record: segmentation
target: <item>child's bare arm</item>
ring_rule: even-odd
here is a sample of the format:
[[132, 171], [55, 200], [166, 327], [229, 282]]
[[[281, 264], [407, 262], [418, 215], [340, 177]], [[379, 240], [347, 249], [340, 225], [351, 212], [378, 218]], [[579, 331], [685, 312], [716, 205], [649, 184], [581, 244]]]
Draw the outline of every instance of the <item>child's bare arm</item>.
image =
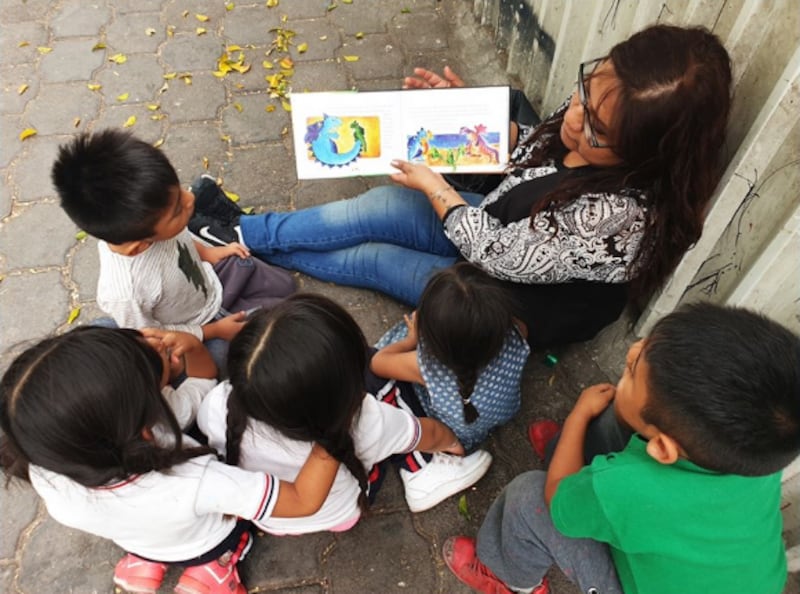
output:
[[241, 258], [245, 258], [250, 256], [249, 250], [243, 245], [237, 242], [231, 243], [225, 246], [208, 246], [200, 242], [195, 241], [194, 243], [201, 260], [211, 263], [212, 265], [229, 256], [237, 256]]
[[435, 419], [424, 417], [419, 419], [421, 427], [421, 436], [416, 449], [420, 451], [429, 452], [445, 452], [458, 455], [464, 455], [465, 451], [462, 445], [451, 429], [446, 425]]
[[583, 453], [586, 431], [590, 422], [604, 411], [614, 398], [615, 388], [612, 384], [597, 384], [584, 390], [564, 423], [560, 437], [547, 473], [545, 488], [545, 501], [549, 505], [561, 480], [565, 477], [578, 472], [584, 464]]
[[421, 384], [425, 383], [419, 368], [416, 349], [418, 340], [416, 330], [416, 315], [413, 311], [412, 314], [404, 316], [405, 321], [409, 330], [406, 337], [379, 350], [373, 357], [370, 364], [371, 371], [381, 377], [404, 381], [409, 381]]
[[146, 328], [141, 330], [144, 338], [160, 340], [168, 355], [171, 369], [178, 371], [183, 370], [187, 376], [192, 377], [212, 379], [216, 378], [218, 370], [206, 347], [193, 334], [157, 328]]
[[208, 340], [212, 338], [220, 338], [229, 341], [238, 333], [246, 322], [247, 316], [245, 312], [238, 312], [202, 326], [203, 339]]
[[328, 496], [336, 475], [340, 463], [323, 448], [315, 443], [309, 456], [293, 483], [281, 481], [278, 498], [272, 513], [272, 517], [298, 517], [312, 515], [318, 511]]

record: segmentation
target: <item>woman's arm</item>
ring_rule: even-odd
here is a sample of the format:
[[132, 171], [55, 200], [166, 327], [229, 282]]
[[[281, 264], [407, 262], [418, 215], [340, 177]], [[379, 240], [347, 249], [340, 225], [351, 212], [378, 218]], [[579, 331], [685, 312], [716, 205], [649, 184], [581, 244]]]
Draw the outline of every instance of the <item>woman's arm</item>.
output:
[[391, 164], [400, 171], [390, 176], [392, 180], [406, 187], [422, 191], [429, 199], [431, 204], [439, 219], [443, 219], [448, 211], [453, 207], [467, 204], [454, 188], [448, 183], [440, 173], [435, 172], [425, 165], [412, 163], [401, 160], [393, 160]]

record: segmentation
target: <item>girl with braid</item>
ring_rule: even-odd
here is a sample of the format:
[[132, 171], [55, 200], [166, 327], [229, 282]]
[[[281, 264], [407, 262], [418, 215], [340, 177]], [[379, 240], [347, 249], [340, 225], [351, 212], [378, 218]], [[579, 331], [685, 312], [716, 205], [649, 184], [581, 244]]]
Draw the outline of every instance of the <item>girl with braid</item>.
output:
[[524, 324], [512, 316], [513, 303], [507, 290], [497, 281], [475, 265], [463, 262], [434, 274], [422, 294], [417, 310], [388, 332], [378, 343], [379, 351], [372, 359], [371, 368], [379, 376], [412, 382], [415, 394], [426, 414], [441, 421], [451, 428], [468, 452], [484, 440], [492, 429], [509, 421], [519, 411], [521, 374], [531, 349], [526, 342], [527, 333]]
[[395, 454], [406, 454], [413, 451], [440, 452], [452, 460], [451, 482], [440, 486], [435, 503], [475, 483], [487, 470], [492, 457], [482, 451], [463, 458], [463, 448], [450, 428], [433, 419], [421, 418], [374, 397], [393, 390], [394, 384], [365, 378], [369, 350], [360, 327], [342, 307], [320, 295], [296, 294], [271, 310], [255, 314], [230, 344], [228, 363], [229, 377], [208, 394], [198, 414], [198, 426], [209, 437], [209, 444], [225, 455], [228, 464], [281, 477], [296, 477], [315, 442], [341, 463], [327, 499], [317, 513], [306, 517], [285, 518], [269, 517], [254, 523], [270, 534], [300, 534], [327, 530], [341, 532], [354, 526], [375, 494], [378, 484], [370, 480], [373, 465]]

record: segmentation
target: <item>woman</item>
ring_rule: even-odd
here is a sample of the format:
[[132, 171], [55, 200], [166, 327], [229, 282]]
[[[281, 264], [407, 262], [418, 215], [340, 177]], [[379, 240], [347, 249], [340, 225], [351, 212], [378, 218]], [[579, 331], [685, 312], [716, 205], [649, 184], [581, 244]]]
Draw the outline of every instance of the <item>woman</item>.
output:
[[[390, 177], [402, 187], [378, 187], [354, 198], [290, 213], [270, 213], [238, 219], [238, 208], [221, 200], [216, 188], [198, 188], [194, 229], [216, 219], [211, 231], [224, 241], [236, 241], [236, 225], [251, 252], [269, 262], [341, 284], [377, 289], [411, 305], [416, 303], [431, 273], [462, 258], [477, 264], [511, 288], [519, 306], [518, 317], [527, 325], [532, 348], [587, 339], [619, 316], [626, 302], [641, 302], [663, 283], [684, 253], [700, 236], [704, 212], [721, 172], [718, 166], [730, 105], [731, 68], [727, 53], [717, 38], [704, 29], [656, 25], [613, 47], [609, 56], [580, 64], [576, 91], [557, 111], [537, 127], [512, 123], [512, 138], [518, 138], [506, 176], [488, 195], [455, 191], [443, 176], [422, 165], [396, 161], [398, 172]], [[448, 68], [444, 78], [417, 68], [417, 78], [405, 79], [407, 88], [460, 86], [464, 83]]]

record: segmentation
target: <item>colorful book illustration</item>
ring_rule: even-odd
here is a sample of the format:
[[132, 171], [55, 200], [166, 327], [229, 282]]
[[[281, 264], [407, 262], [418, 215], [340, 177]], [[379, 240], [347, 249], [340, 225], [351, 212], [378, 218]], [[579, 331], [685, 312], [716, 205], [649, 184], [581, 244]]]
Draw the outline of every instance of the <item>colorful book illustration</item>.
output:
[[509, 103], [509, 87], [476, 87], [469, 88], [366, 92], [297, 93], [292, 94], [292, 125], [298, 179], [312, 179], [391, 174], [397, 171], [390, 164], [393, 159], [402, 159], [427, 165], [440, 172], [474, 172], [495, 173], [504, 171], [508, 161]]

